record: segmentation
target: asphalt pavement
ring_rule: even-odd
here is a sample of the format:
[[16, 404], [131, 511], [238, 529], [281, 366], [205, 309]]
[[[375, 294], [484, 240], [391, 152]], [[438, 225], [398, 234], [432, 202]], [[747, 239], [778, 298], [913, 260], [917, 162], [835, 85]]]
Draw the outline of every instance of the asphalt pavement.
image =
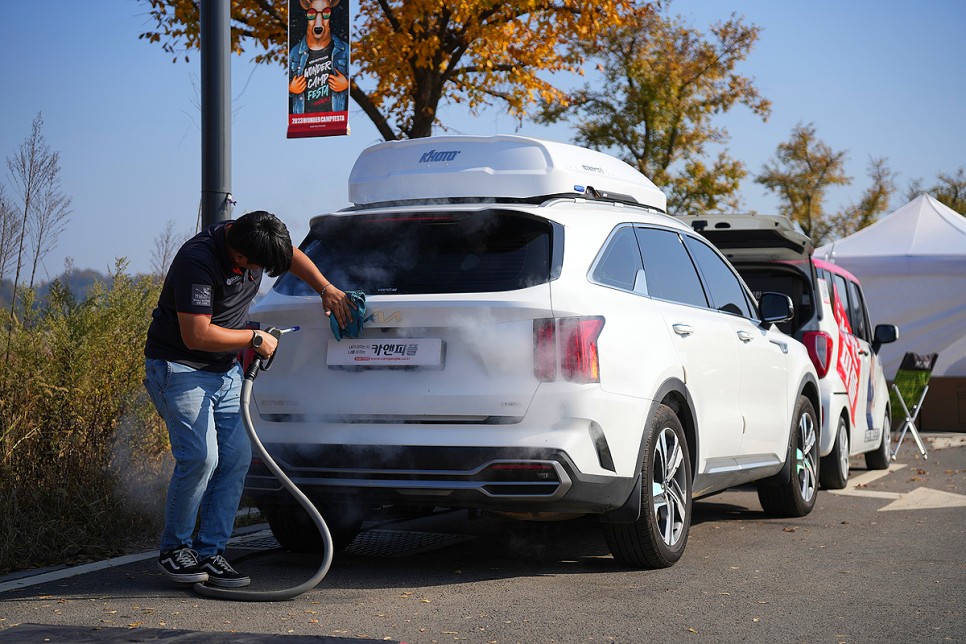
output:
[[[189, 588], [168, 583], [155, 566], [156, 553], [138, 553], [100, 564], [0, 578], [0, 642], [324, 642], [330, 644], [372, 641], [409, 642], [729, 642], [741, 640], [779, 642], [966, 642], [966, 434], [926, 434], [927, 460], [907, 437], [890, 471], [866, 471], [862, 457], [855, 459], [848, 489], [820, 492], [815, 511], [802, 519], [772, 519], [764, 516], [752, 487], [734, 489], [696, 502], [689, 542], [681, 562], [666, 570], [644, 571], [621, 567], [612, 560], [596, 523], [592, 519], [533, 524], [445, 510], [417, 518], [390, 515], [373, 524], [344, 552], [337, 554], [328, 576], [317, 588], [290, 601], [262, 603], [227, 602], [200, 597]], [[227, 557], [253, 578], [252, 590], [292, 587], [311, 577], [322, 558], [279, 550], [266, 526], [254, 526], [235, 536]]]

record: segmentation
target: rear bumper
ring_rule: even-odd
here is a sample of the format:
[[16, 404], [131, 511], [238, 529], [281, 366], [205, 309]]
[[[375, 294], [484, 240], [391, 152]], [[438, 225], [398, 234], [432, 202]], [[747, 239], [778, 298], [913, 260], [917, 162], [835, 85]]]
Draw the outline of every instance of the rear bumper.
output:
[[[621, 507], [636, 488], [634, 478], [581, 473], [566, 452], [559, 449], [421, 446], [337, 445], [299, 445], [271, 444], [265, 446], [285, 472], [304, 493], [316, 502], [339, 502], [426, 505], [520, 512], [605, 513]], [[284, 503], [289, 496], [264, 465], [255, 461], [247, 476], [245, 493], [261, 504]]]

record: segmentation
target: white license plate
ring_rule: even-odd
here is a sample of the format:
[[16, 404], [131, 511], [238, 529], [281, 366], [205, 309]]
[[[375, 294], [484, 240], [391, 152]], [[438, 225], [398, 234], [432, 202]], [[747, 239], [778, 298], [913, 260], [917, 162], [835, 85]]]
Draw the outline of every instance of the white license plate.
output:
[[443, 347], [442, 340], [438, 338], [402, 338], [404, 339], [379, 341], [369, 340], [350, 340], [344, 339], [340, 342], [329, 341], [327, 349], [327, 365], [333, 367], [438, 367], [442, 365]]

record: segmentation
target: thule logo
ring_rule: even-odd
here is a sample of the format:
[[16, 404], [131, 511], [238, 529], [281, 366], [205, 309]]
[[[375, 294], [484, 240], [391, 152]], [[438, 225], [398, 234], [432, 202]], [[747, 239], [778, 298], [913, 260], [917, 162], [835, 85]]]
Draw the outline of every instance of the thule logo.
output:
[[453, 161], [460, 152], [459, 150], [442, 151], [430, 150], [422, 155], [419, 160], [419, 163], [425, 163], [438, 162]]

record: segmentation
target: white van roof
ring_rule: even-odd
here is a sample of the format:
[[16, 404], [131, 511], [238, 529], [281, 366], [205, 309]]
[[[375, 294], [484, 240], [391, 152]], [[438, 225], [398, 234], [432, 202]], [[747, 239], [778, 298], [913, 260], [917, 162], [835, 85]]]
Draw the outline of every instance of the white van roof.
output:
[[363, 151], [352, 168], [349, 179], [349, 200], [357, 205], [414, 200], [466, 198], [526, 199], [553, 195], [596, 196], [637, 203], [666, 211], [666, 197], [648, 178], [626, 163], [606, 154], [572, 145], [513, 135], [491, 136], [441, 136], [380, 143]]

